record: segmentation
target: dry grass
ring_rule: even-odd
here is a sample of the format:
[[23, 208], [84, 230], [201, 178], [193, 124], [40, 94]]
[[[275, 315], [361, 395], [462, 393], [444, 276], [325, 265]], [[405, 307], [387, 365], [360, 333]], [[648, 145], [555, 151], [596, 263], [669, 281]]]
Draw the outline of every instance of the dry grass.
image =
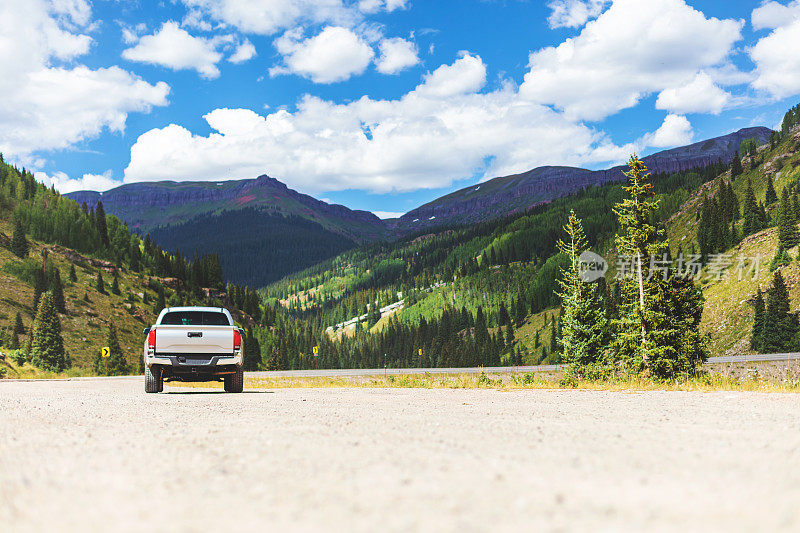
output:
[[[560, 383], [557, 373], [527, 373], [495, 375], [474, 374], [375, 376], [339, 377], [245, 377], [245, 387], [252, 389], [311, 388], [417, 388], [440, 389], [483, 389], [506, 390], [539, 389], [561, 389], [574, 388], [584, 390], [629, 392], [642, 391], [678, 391], [701, 392], [732, 391], [782, 393], [800, 393], [800, 381], [772, 382], [764, 380], [746, 380], [714, 374], [703, 375], [687, 380], [671, 382], [659, 382], [644, 378], [629, 378], [604, 381], [581, 381], [573, 387]], [[220, 383], [175, 383], [180, 387], [221, 388]]]

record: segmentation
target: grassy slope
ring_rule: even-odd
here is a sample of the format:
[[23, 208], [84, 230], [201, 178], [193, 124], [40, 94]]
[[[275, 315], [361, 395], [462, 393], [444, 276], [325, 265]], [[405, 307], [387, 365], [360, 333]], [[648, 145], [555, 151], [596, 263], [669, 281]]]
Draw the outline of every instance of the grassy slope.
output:
[[[121, 295], [101, 294], [95, 290], [97, 268], [76, 266], [77, 282], [73, 283], [68, 280], [70, 263], [62, 254], [52, 251], [53, 247], [33, 242], [28, 261], [41, 260], [41, 250], [50, 249], [49, 261], [60, 269], [63, 282], [67, 313], [60, 316], [65, 347], [73, 362], [73, 373], [88, 374], [96, 354], [105, 343], [108, 322], [112, 321], [116, 325], [121, 346], [128, 361], [134, 370], [138, 367], [138, 360], [141, 356], [142, 328], [151, 324], [155, 318], [150, 305], [143, 306], [138, 295], [144, 292], [146, 280], [140, 279], [135, 273], [120, 271]], [[27, 332], [29, 332], [33, 319], [32, 315], [33, 287], [7, 271], [24, 262], [0, 246], [0, 327], [10, 328], [13, 324], [16, 313], [20, 311]], [[126, 306], [124, 299], [130, 291], [136, 295], [136, 307], [140, 308], [143, 320], [136, 318]], [[11, 231], [8, 221], [0, 221], [0, 230], [8, 236]], [[16, 377], [20, 374], [12, 364], [7, 377]], [[38, 374], [27, 364], [22, 375]], [[102, 272], [108, 289], [112, 274]], [[83, 301], [84, 294], [88, 294], [91, 303]], [[156, 298], [154, 292], [148, 291], [151, 301]], [[7, 354], [11, 350], [5, 346], [0, 351]], [[21, 343], [28, 337], [22, 336]]]
[[[737, 246], [724, 252], [731, 257], [732, 262], [727, 276], [721, 280], [704, 279], [703, 283], [706, 300], [701, 327], [709, 336], [712, 355], [739, 354], [751, 353], [749, 342], [753, 321], [753, 311], [749, 302], [759, 286], [763, 292], [771, 283], [769, 264], [777, 248], [777, 228], [770, 228], [746, 238]], [[800, 179], [800, 129], [771, 151], [763, 147], [764, 163], [744, 173], [733, 182], [733, 186], [742, 207], [749, 176], [758, 202], [764, 202], [767, 186], [767, 176], [772, 176], [775, 188], [779, 196], [783, 187]], [[690, 242], [694, 241], [697, 230], [696, 213], [699, 209], [704, 192], [710, 195], [716, 192], [719, 179], [730, 177], [725, 175], [707, 184], [691, 196], [676, 215], [671, 218], [667, 227], [668, 235], [674, 251], [679, 243], [683, 243], [684, 252], [688, 253]], [[799, 265], [795, 262], [783, 269], [782, 273], [790, 290], [791, 308], [795, 311], [800, 305], [800, 286], [797, 282], [800, 275]], [[737, 266], [739, 257], [752, 258], [759, 255], [762, 259], [759, 275], [755, 280], [750, 273], [739, 280]], [[767, 209], [769, 214], [773, 217], [776, 204]], [[797, 257], [798, 250], [790, 250], [791, 257]]]

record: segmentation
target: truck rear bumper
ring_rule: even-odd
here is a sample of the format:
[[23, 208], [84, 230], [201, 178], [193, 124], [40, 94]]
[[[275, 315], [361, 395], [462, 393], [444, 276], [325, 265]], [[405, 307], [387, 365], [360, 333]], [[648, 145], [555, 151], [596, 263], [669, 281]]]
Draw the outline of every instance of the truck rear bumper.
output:
[[196, 354], [174, 355], [157, 354], [146, 358], [146, 365], [151, 368], [158, 367], [165, 381], [216, 381], [227, 375], [234, 374], [242, 366], [242, 355], [208, 355]]

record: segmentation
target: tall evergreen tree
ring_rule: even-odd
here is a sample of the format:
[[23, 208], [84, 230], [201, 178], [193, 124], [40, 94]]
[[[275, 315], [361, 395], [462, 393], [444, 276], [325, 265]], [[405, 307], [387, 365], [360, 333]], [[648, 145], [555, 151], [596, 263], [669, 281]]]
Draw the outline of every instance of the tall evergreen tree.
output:
[[707, 357], [707, 350], [698, 330], [703, 307], [702, 290], [690, 279], [675, 276], [670, 270], [665, 280], [663, 275], [651, 275], [649, 262], [645, 259], [652, 257], [660, 258], [668, 254], [668, 247], [664, 230], [656, 227], [650, 222], [659, 203], [652, 200], [653, 192], [645, 165], [634, 155], [629, 162], [627, 196], [613, 211], [618, 215], [620, 231], [615, 240], [619, 254], [633, 259], [634, 276], [619, 280], [620, 290], [619, 319], [614, 321], [616, 335], [612, 345], [617, 365], [625, 372], [637, 372], [641, 370], [656, 377], [665, 378], [689, 374]]
[[43, 268], [37, 268], [34, 272], [34, 291], [33, 310], [36, 314], [42, 296], [47, 289], [48, 284], [45, 272]]
[[566, 241], [558, 240], [558, 249], [570, 259], [569, 267], [563, 271], [559, 283], [560, 289], [558, 294], [562, 300], [563, 315], [560, 342], [562, 358], [569, 366], [569, 372], [577, 377], [600, 377], [605, 374], [607, 358], [605, 353], [608, 347], [609, 329], [602, 292], [598, 283], [588, 283], [581, 278], [579, 257], [587, 248], [587, 243], [581, 222], [571, 210], [567, 223], [564, 227], [567, 237]]
[[66, 312], [65, 300], [63, 290], [63, 285], [61, 280], [60, 271], [57, 267], [52, 267], [50, 271], [49, 289], [52, 293], [53, 301], [57, 311], [62, 314]]
[[742, 174], [743, 170], [741, 161], [740, 156], [738, 151], [736, 151], [733, 159], [731, 165], [731, 178], [733, 179]]
[[781, 352], [790, 348], [791, 340], [797, 329], [797, 317], [789, 312], [790, 307], [788, 290], [780, 270], [773, 273], [772, 284], [767, 294], [762, 335], [761, 350], [765, 353]]
[[58, 372], [62, 371], [70, 366], [70, 361], [64, 349], [63, 339], [61, 335], [61, 324], [50, 293], [45, 293], [41, 299], [31, 333], [31, 362], [40, 369]]
[[98, 269], [96, 280], [96, 289], [98, 293], [104, 294], [106, 293], [105, 284], [102, 276], [102, 272]]
[[102, 201], [98, 201], [97, 205], [95, 209], [95, 213], [96, 227], [101, 239], [103, 245], [107, 247], [110, 244], [108, 234], [106, 217]]
[[13, 332], [17, 334], [24, 334], [25, 330], [22, 317], [20, 313], [21, 312], [17, 312], [15, 318], [15, 324], [14, 322]]
[[111, 289], [111, 292], [116, 295], [120, 295], [121, 293], [117, 271], [114, 271]]
[[774, 187], [772, 175], [770, 173], [767, 177], [767, 184], [765, 204], [766, 206], [770, 205], [778, 200], [778, 198]]
[[130, 372], [130, 366], [125, 358], [119, 342], [116, 328], [113, 322], [109, 322], [106, 340], [106, 345], [110, 350], [110, 354], [106, 365], [108, 375], [124, 375]]
[[73, 263], [70, 266], [69, 276], [69, 280], [74, 283], [77, 282], [77, 274]]
[[759, 231], [763, 228], [764, 221], [761, 216], [761, 208], [756, 200], [750, 177], [748, 177], [747, 183], [747, 187], [745, 195], [744, 212], [744, 219], [742, 232], [744, 237]]
[[779, 247], [784, 250], [788, 250], [800, 243], [800, 233], [797, 227], [797, 221], [795, 217], [794, 208], [791, 203], [787, 189], [784, 187], [779, 205], [778, 214], [778, 239]]
[[750, 342], [750, 346], [752, 350], [760, 351], [762, 346], [765, 308], [765, 304], [761, 290], [759, 288], [753, 301], [754, 315], [754, 322], [751, 334]]
[[25, 232], [20, 220], [15, 222], [11, 243], [11, 251], [17, 256], [21, 258], [27, 257], [29, 250], [29, 244], [26, 237]]

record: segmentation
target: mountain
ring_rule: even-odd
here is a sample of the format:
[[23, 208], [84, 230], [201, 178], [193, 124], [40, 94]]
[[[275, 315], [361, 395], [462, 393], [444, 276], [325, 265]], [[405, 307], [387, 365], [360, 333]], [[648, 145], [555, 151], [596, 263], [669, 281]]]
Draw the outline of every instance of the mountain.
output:
[[140, 234], [145, 234], [160, 226], [167, 226], [188, 221], [200, 215], [207, 216], [220, 214], [224, 212], [253, 208], [253, 214], [296, 216], [316, 223], [325, 229], [357, 243], [373, 241], [385, 237], [386, 229], [384, 222], [370, 212], [349, 209], [341, 205], [329, 204], [293, 190], [281, 182], [266, 175], [262, 175], [255, 179], [233, 180], [217, 182], [175, 182], [169, 181], [127, 184], [102, 193], [91, 191], [78, 191], [64, 195], [80, 204], [84, 203], [93, 208], [101, 199], [106, 212], [112, 213], [127, 223], [128, 227]]
[[[519, 174], [495, 178], [486, 182], [464, 188], [439, 198], [407, 213], [393, 223], [402, 233], [413, 232], [428, 227], [455, 224], [471, 223], [507, 215], [578, 191], [586, 187], [624, 180], [623, 166], [617, 166], [610, 169], [594, 171], [579, 168], [560, 166], [544, 166]], [[686, 146], [659, 152], [642, 159], [653, 174], [666, 174], [705, 166], [720, 161], [730, 163], [743, 140], [754, 137], [761, 145], [773, 131], [765, 127], [743, 128], [733, 133]]]

